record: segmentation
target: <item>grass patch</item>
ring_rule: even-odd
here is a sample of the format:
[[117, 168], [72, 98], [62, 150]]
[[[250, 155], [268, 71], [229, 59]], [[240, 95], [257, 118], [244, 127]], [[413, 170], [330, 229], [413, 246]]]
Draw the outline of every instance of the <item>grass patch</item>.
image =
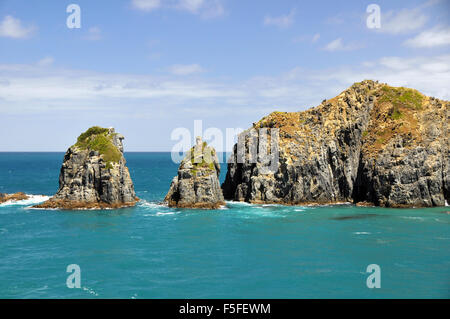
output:
[[394, 108], [392, 111], [391, 116], [390, 114], [391, 119], [396, 120], [402, 119], [403, 115], [400, 110]]
[[80, 148], [99, 152], [99, 153], [103, 158], [106, 163], [106, 169], [112, 169], [112, 163], [118, 163], [122, 156], [122, 154], [113, 143], [113, 134], [108, 134], [109, 130], [105, 128], [95, 126], [90, 128], [79, 136], [75, 145]]
[[190, 172], [194, 175], [196, 175], [199, 169], [202, 168], [208, 168], [213, 171], [215, 171], [215, 166], [213, 162], [213, 158], [216, 154], [215, 150], [211, 148], [211, 153], [205, 152], [205, 150], [207, 147], [207, 143], [203, 141], [202, 148], [202, 161], [200, 162], [196, 162], [195, 159], [195, 147], [192, 147], [190, 151], [191, 161], [193, 167]]
[[391, 87], [386, 85], [382, 87], [382, 97], [380, 98], [380, 102], [390, 102], [393, 106], [395, 111], [401, 108], [407, 108], [415, 110], [421, 110], [422, 108], [423, 96], [417, 91], [412, 89], [401, 87]]
[[108, 132], [108, 129], [97, 126], [95, 126], [88, 129], [88, 130], [80, 135], [77, 140], [78, 143], [83, 143], [88, 138], [94, 135], [105, 134], [109, 133]]

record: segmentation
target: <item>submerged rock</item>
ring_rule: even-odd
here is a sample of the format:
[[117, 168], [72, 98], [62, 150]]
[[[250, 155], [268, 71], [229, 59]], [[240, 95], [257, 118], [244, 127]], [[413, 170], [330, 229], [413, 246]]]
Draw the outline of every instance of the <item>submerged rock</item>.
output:
[[22, 192], [17, 192], [19, 193], [9, 194], [0, 193], [0, 204], [3, 203], [10, 201], [14, 202], [17, 201], [25, 200], [29, 199], [29, 196]]
[[367, 80], [353, 85], [334, 98], [324, 101], [318, 106], [303, 112], [272, 112], [240, 135], [245, 154], [261, 147], [260, 139], [265, 130], [271, 132], [277, 129], [279, 133], [278, 158], [272, 160], [276, 165], [276, 170], [269, 172], [263, 170], [268, 164], [260, 161], [248, 162], [249, 154], [244, 162], [239, 160], [239, 152], [236, 144], [229, 164], [226, 179], [222, 187], [226, 199], [259, 203], [272, 203], [289, 204], [350, 202], [387, 207], [415, 207], [444, 206], [450, 199], [450, 167], [448, 126], [450, 115], [450, 102], [425, 96], [413, 89], [391, 87], [385, 84]]
[[80, 209], [90, 208], [97, 209], [116, 208], [134, 206], [138, 199], [135, 194], [134, 187], [123, 154], [123, 136], [116, 133], [113, 128], [92, 127], [78, 137], [77, 143], [69, 148], [64, 157], [59, 179], [59, 190], [51, 199], [34, 207], [41, 208]]
[[219, 181], [220, 167], [219, 161], [215, 150], [204, 142], [198, 136], [196, 145], [190, 150], [181, 163], [178, 170], [178, 174], [173, 179], [169, 190], [165, 198], [165, 202], [171, 207], [188, 208], [196, 208], [215, 209], [225, 204]]

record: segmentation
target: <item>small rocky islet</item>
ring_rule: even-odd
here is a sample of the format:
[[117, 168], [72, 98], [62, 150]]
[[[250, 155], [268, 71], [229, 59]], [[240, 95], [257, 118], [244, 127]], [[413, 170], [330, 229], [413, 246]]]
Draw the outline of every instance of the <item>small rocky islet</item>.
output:
[[207, 143], [202, 141], [201, 137], [197, 137], [195, 146], [191, 148], [182, 161], [179, 167], [177, 176], [173, 178], [170, 188], [164, 200], [170, 207], [189, 208], [215, 209], [225, 205], [224, 199], [219, 180], [220, 170], [219, 160], [215, 149], [207, 145]]
[[[173, 179], [164, 201], [169, 207], [215, 209], [225, 204], [225, 200], [264, 204], [300, 205], [351, 203], [362, 206], [401, 207], [422, 207], [445, 206], [450, 200], [450, 168], [448, 123], [450, 118], [450, 102], [426, 96], [415, 90], [401, 87], [393, 87], [377, 81], [367, 80], [355, 84], [334, 98], [322, 102], [319, 106], [300, 112], [274, 112], [254, 123], [252, 127], [240, 134], [239, 139], [244, 141], [244, 154], [250, 155], [252, 149], [259, 148], [260, 134], [276, 129], [279, 134], [277, 171], [267, 172], [264, 168], [267, 162], [239, 162], [237, 145], [234, 146], [224, 183], [219, 183], [220, 166], [216, 151], [199, 138], [180, 164], [177, 174]], [[55, 196], [34, 208], [80, 209], [85, 208], [102, 209], [134, 206], [138, 200], [123, 154], [123, 137], [111, 128], [92, 127], [79, 137], [76, 144], [70, 147], [65, 154], [59, 180], [59, 189]], [[0, 201], [15, 200], [11, 195], [0, 194]]]
[[2, 204], [8, 202], [15, 202], [29, 199], [30, 197], [24, 193], [22, 192], [16, 192], [18, 193], [10, 194], [0, 193], [0, 204]]
[[78, 137], [77, 143], [70, 147], [65, 154], [59, 177], [59, 188], [56, 194], [49, 200], [39, 205], [34, 206], [34, 208], [50, 208], [70, 210], [75, 209], [103, 209], [118, 208], [134, 206], [138, 200], [136, 196], [133, 183], [123, 155], [123, 136], [115, 132], [114, 128], [104, 128], [96, 126], [89, 129]]

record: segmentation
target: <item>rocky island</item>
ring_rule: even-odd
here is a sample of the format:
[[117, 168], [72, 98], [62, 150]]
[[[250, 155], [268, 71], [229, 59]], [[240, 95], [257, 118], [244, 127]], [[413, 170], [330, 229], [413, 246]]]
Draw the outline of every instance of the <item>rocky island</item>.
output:
[[134, 187], [123, 154], [123, 136], [115, 132], [113, 128], [103, 128], [95, 126], [89, 129], [78, 137], [77, 143], [69, 148], [65, 154], [59, 177], [59, 191], [49, 200], [33, 208], [83, 209], [102, 209], [134, 206], [138, 200], [135, 194]]
[[170, 188], [164, 200], [170, 207], [189, 208], [216, 209], [225, 204], [219, 181], [220, 166], [216, 151], [205, 142], [199, 137], [197, 137], [195, 146], [190, 150], [182, 161], [179, 167], [177, 176], [173, 178]]
[[443, 206], [450, 201], [450, 168], [448, 123], [450, 118], [450, 102], [426, 96], [415, 90], [401, 87], [393, 87], [369, 80], [355, 84], [334, 98], [324, 101], [318, 106], [302, 112], [274, 112], [263, 118], [241, 134], [245, 152], [258, 146], [261, 129], [272, 130], [277, 128], [279, 135], [279, 149], [278, 169], [274, 172], [263, 172], [264, 163], [239, 162], [237, 144], [229, 162], [226, 179], [222, 186], [225, 199], [255, 203], [275, 203], [291, 205], [351, 202], [360, 205], [372, 205], [386, 207], [420, 207]]

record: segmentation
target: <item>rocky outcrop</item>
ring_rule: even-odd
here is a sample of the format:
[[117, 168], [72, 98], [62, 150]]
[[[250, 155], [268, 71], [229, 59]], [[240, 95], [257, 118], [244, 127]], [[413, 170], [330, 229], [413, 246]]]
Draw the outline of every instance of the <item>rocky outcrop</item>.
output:
[[215, 150], [204, 142], [198, 136], [196, 145], [189, 151], [179, 166], [178, 173], [173, 179], [169, 191], [165, 198], [165, 202], [171, 207], [188, 208], [194, 208], [215, 209], [225, 204], [219, 181], [220, 167], [219, 161]]
[[[369, 80], [355, 84], [334, 98], [324, 101], [318, 106], [303, 112], [275, 112], [262, 119], [239, 136], [245, 158], [240, 161], [238, 144], [234, 147], [225, 182], [222, 186], [226, 199], [259, 203], [299, 204], [353, 202], [362, 205], [374, 205], [388, 207], [415, 207], [444, 206], [446, 200], [450, 202], [450, 178], [449, 135], [448, 128], [450, 103], [423, 95], [416, 90], [393, 87]], [[267, 161], [251, 161], [251, 150], [265, 148], [260, 142], [265, 130], [272, 133], [278, 131], [278, 157], [270, 163], [276, 166], [275, 170], [267, 172]]]
[[22, 192], [17, 192], [19, 193], [9, 194], [0, 193], [0, 204], [11, 201], [13, 202], [18, 201], [25, 200], [29, 199], [29, 196]]
[[59, 177], [59, 190], [51, 199], [35, 207], [42, 208], [76, 209], [95, 208], [101, 209], [134, 206], [138, 199], [135, 194], [134, 187], [123, 154], [123, 136], [116, 133], [113, 128], [107, 129], [93, 126], [79, 137], [76, 144], [70, 147], [65, 154]]

